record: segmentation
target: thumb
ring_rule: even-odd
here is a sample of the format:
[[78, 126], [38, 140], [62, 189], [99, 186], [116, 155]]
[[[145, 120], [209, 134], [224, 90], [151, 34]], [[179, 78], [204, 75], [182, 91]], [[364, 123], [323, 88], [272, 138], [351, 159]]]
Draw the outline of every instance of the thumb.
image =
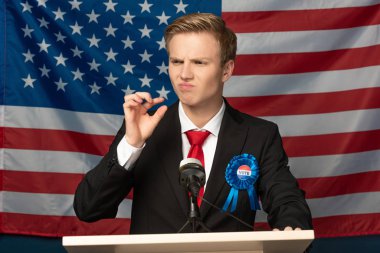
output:
[[168, 108], [167, 106], [163, 105], [164, 106], [160, 106], [156, 112], [152, 115], [153, 122], [157, 125], [163, 117], [165, 114]]

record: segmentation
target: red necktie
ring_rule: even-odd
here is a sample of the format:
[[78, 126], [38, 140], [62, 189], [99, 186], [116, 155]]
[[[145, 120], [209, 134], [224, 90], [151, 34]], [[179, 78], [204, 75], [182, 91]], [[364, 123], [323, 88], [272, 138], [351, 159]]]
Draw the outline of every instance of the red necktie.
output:
[[[204, 155], [203, 151], [202, 146], [206, 138], [209, 136], [210, 132], [206, 131], [195, 131], [192, 130], [185, 132], [191, 146], [187, 157], [190, 158], [194, 158], [198, 159], [202, 164], [204, 168]], [[203, 197], [204, 191], [204, 187], [201, 187], [199, 194], [199, 197]], [[201, 198], [198, 198], [198, 205], [200, 206], [201, 202]]]

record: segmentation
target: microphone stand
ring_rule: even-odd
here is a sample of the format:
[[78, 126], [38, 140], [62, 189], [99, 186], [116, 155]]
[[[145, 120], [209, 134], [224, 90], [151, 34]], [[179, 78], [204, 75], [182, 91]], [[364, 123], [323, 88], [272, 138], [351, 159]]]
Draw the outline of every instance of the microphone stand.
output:
[[181, 161], [179, 170], [180, 174], [179, 180], [181, 185], [189, 192], [189, 206], [188, 219], [178, 232], [179, 233], [183, 232], [186, 227], [189, 226], [192, 228], [193, 233], [197, 232], [197, 227], [200, 226], [208, 232], [212, 231], [202, 222], [200, 214], [199, 207], [197, 203], [197, 198], [199, 194], [200, 189], [205, 183], [205, 174], [204, 169], [200, 161], [196, 159], [192, 158], [188, 158]]
[[198, 226], [200, 226], [205, 230], [208, 232], [212, 232], [211, 231], [201, 220], [199, 208], [197, 202], [197, 197], [195, 196], [191, 193], [191, 195], [189, 198], [190, 203], [189, 208], [188, 220], [186, 222], [177, 233], [181, 233], [187, 226], [190, 226], [192, 228], [192, 232], [194, 233], [198, 232], [196, 230]]

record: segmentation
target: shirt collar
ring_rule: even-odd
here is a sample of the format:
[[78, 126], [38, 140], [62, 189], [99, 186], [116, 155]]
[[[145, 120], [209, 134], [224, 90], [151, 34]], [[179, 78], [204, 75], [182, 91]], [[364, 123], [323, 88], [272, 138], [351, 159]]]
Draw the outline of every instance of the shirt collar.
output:
[[179, 111], [179, 116], [181, 127], [181, 133], [185, 133], [186, 131], [193, 130], [205, 130], [209, 131], [212, 135], [217, 136], [218, 136], [221, 124], [225, 109], [225, 104], [224, 99], [221, 107], [217, 114], [208, 122], [206, 124], [203, 128], [199, 128], [189, 119], [185, 113], [181, 102], [179, 102], [178, 113]]

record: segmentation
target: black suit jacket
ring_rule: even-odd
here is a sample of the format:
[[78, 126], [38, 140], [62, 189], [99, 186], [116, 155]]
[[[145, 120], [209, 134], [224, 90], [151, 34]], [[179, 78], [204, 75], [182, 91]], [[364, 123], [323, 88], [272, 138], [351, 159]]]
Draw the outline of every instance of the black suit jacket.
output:
[[[179, 184], [179, 163], [183, 159], [182, 148], [181, 130], [178, 113], [178, 102], [170, 107], [149, 139], [134, 167], [128, 170], [118, 164], [116, 147], [125, 133], [125, 125], [121, 127], [108, 152], [98, 165], [88, 172], [77, 188], [74, 201], [74, 208], [77, 215], [81, 220], [90, 222], [105, 218], [115, 217], [119, 205], [133, 186], [134, 196], [133, 201], [130, 233], [176, 233], [186, 221], [189, 206], [188, 195], [184, 188]], [[263, 209], [268, 213], [268, 221], [271, 227], [283, 228], [287, 225], [307, 229], [312, 228], [310, 211], [305, 201], [303, 191], [298, 188], [297, 182], [290, 172], [288, 165], [288, 159], [282, 147], [282, 142], [277, 126], [273, 123], [244, 114], [232, 108], [226, 102], [226, 109], [223, 117], [214, 159], [204, 196], [208, 201], [222, 207], [230, 191], [230, 187], [225, 181], [225, 170], [228, 163], [234, 156], [245, 153], [255, 156], [259, 165], [259, 177], [255, 185], [256, 191], [260, 197]], [[200, 208], [202, 220], [213, 232], [224, 231], [244, 231], [250, 229], [203, 202]], [[255, 212], [250, 210], [248, 194], [244, 191], [240, 191], [235, 215], [249, 224], [254, 224]]]

